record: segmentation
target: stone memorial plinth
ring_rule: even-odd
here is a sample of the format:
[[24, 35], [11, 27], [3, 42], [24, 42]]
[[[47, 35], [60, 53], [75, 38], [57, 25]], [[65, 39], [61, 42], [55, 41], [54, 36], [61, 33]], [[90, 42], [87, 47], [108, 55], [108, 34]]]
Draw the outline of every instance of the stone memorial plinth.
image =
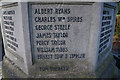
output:
[[[2, 33], [4, 42], [5, 54], [3, 65], [3, 66], [8, 67], [5, 69], [8, 69], [15, 75], [13, 76], [22, 77], [55, 78], [70, 78], [101, 77], [106, 70], [112, 62], [114, 62], [111, 52], [112, 47], [112, 43], [114, 31], [116, 15], [117, 5], [117, 3], [113, 2], [112, 3], [106, 2], [94, 2], [76, 1], [76, 0], [69, 2], [71, 1], [64, 1], [60, 0], [59, 2], [55, 1], [46, 2], [46, 0], [37, 2], [15, 2], [7, 3], [3, 2], [2, 7]], [[114, 66], [110, 67], [112, 69], [113, 67]]]

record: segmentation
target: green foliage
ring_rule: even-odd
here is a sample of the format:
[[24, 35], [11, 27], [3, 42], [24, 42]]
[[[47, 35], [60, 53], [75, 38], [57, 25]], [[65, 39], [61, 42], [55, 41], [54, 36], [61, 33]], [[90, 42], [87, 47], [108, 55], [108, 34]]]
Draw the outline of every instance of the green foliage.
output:
[[[115, 30], [114, 35], [117, 35], [120, 39], [120, 15], [115, 16], [117, 17]], [[120, 13], [120, 4], [119, 2], [118, 9], [118, 13]]]
[[120, 14], [120, 3], [118, 3], [118, 9], [117, 14]]
[[117, 35], [120, 39], [120, 25], [117, 25], [115, 28], [114, 36], [115, 35]]
[[[116, 25], [114, 35], [117, 35], [120, 39], [120, 25], [118, 25], [119, 23], [117, 20]], [[120, 3], [118, 3], [118, 7], [117, 14], [120, 15]], [[120, 22], [120, 19], [119, 20]]]

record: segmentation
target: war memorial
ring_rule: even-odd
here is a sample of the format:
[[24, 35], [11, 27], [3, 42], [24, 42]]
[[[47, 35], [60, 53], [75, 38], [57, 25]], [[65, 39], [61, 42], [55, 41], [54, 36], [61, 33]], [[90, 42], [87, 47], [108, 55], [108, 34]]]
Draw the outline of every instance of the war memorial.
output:
[[11, 72], [9, 76], [5, 76], [3, 77], [32, 78], [95, 78], [114, 77], [114, 66], [111, 66], [115, 61], [112, 54], [112, 45], [114, 32], [115, 24], [117, 9], [117, 2], [89, 2], [82, 0], [83, 1], [75, 0], [65, 1], [61, 0], [57, 1], [51, 0], [52, 1], [46, 0], [38, 0], [40, 1], [16, 2], [3, 2], [2, 5], [2, 25], [1, 23], [3, 40], [4, 44], [5, 54], [3, 61], [3, 74]]

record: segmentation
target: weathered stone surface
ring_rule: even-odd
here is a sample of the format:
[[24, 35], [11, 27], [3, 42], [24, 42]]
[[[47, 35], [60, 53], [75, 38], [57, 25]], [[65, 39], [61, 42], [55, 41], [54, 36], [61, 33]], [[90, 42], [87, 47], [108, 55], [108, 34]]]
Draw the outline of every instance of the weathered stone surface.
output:
[[17, 65], [8, 58], [6, 57], [5, 56], [2, 64], [2, 78], [27, 78], [27, 76]]
[[[75, 3], [69, 2], [63, 3], [39, 3], [33, 2], [27, 3], [23, 3], [17, 2], [19, 3], [9, 3], [3, 5], [2, 12], [2, 31], [4, 39], [5, 48], [6, 56], [4, 63], [8, 68], [9, 69], [13, 70], [13, 73], [16, 72], [15, 74], [22, 73], [22, 72], [26, 74], [27, 75], [17, 75], [20, 77], [30, 77], [49, 78], [53, 77], [54, 78], [83, 78], [88, 77], [86, 78], [95, 77], [101, 77], [101, 76], [106, 69], [110, 63], [112, 61], [113, 61], [111, 53], [112, 45], [112, 39], [114, 31], [115, 21], [115, 17], [117, 5], [116, 3], [104, 3], [82, 2]], [[100, 66], [102, 65], [106, 66], [104, 67]]]

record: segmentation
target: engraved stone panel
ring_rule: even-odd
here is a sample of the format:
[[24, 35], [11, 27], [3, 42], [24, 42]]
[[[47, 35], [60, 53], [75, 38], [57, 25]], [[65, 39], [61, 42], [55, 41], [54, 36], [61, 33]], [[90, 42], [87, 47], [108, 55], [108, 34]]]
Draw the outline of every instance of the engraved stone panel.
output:
[[42, 5], [36, 4], [32, 4], [31, 16], [32, 26], [31, 26], [33, 34], [30, 36], [33, 38], [31, 38], [33, 49], [33, 54], [35, 57], [35, 61], [46, 60], [70, 60], [79, 59], [87, 57], [87, 53], [89, 37], [90, 30], [91, 10], [91, 5], [70, 5], [63, 4], [65, 5], [59, 4], [47, 4]]
[[112, 32], [114, 28], [113, 25], [114, 27], [113, 22], [114, 15], [113, 17], [114, 13], [114, 9], [109, 7], [106, 7], [104, 3], [104, 5], [102, 15], [102, 21], [100, 35], [100, 40], [99, 44], [100, 42], [99, 47], [99, 53], [98, 51], [99, 54], [103, 52], [105, 50], [110, 46], [110, 41], [112, 36], [110, 36], [114, 33]]
[[[22, 33], [23, 35], [22, 31], [19, 30], [22, 30], [21, 18], [19, 17], [21, 16], [20, 13], [21, 15], [20, 9], [18, 5], [18, 3], [11, 3], [13, 4], [4, 5], [2, 8], [2, 25], [4, 36], [5, 49], [15, 56], [17, 58], [22, 60], [23, 62], [24, 54], [24, 45], [23, 38]], [[9, 56], [8, 54], [7, 56]]]

